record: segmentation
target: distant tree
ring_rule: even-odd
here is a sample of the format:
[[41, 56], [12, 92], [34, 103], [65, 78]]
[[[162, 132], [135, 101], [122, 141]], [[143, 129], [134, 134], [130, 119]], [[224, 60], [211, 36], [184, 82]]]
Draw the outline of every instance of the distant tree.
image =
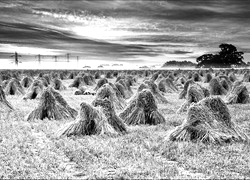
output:
[[218, 55], [209, 54], [205, 54], [201, 56], [196, 59], [197, 63], [198, 63], [197, 66], [198, 67], [215, 67], [219, 65], [220, 67], [221, 65], [221, 63], [219, 58]]
[[237, 48], [231, 44], [222, 44], [219, 46], [221, 49], [220, 53], [219, 51], [219, 55], [220, 57], [222, 62], [229, 65], [242, 65], [244, 63], [243, 60], [244, 59], [243, 54], [245, 53], [237, 51]]
[[205, 54], [203, 55], [199, 57], [198, 57], [196, 61], [198, 62], [196, 63], [199, 63], [207, 61], [211, 61], [212, 60], [214, 55], [212, 54]]
[[244, 57], [243, 56], [244, 53], [239, 51], [237, 51], [237, 49], [234, 45], [230, 44], [222, 44], [218, 47], [222, 50], [217, 54], [205, 54], [201, 56], [196, 59], [197, 63], [197, 67], [231, 67], [232, 65], [239, 66], [246, 66], [246, 64], [247, 63], [243, 62]]
[[168, 61], [165, 63], [164, 64], [162, 67], [170, 67], [168, 66], [173, 67], [171, 66], [178, 67], [183, 67], [183, 66], [187, 67], [188, 66], [189, 67], [196, 66], [196, 64], [189, 61], [178, 61], [172, 60], [174, 61]]

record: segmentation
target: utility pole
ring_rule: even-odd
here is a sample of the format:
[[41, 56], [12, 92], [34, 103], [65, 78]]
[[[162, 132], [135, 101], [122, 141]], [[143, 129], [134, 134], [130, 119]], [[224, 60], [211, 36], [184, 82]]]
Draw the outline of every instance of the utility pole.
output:
[[36, 56], [34, 57], [38, 57], [38, 61], [40, 64], [42, 56], [39, 54]]
[[53, 56], [53, 57], [55, 60], [55, 62], [57, 62], [58, 56]]
[[15, 61], [14, 61], [17, 66], [18, 66], [19, 61], [18, 58], [18, 57], [22, 57], [23, 56], [19, 55], [16, 51], [15, 54], [9, 57], [15, 57]]
[[79, 56], [77, 56], [77, 63], [79, 60]]
[[69, 58], [70, 54], [68, 52], [66, 55], [67, 58], [67, 62], [69, 62]]

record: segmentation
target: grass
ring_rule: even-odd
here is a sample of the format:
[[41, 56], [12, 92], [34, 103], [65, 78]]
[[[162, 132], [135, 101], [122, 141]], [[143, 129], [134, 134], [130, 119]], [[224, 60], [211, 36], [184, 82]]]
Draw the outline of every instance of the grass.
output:
[[[166, 124], [162, 124], [154, 126], [128, 126], [129, 133], [125, 135], [109, 137], [105, 136], [90, 136], [66, 138], [58, 138], [55, 133], [70, 120], [54, 121], [45, 120], [41, 121], [27, 122], [25, 119], [28, 114], [37, 104], [39, 100], [30, 100], [24, 101], [21, 96], [7, 96], [7, 98], [16, 110], [7, 117], [7, 113], [2, 113], [0, 118], [0, 178], [33, 178], [75, 178], [92, 178], [116, 178], [120, 179], [127, 178], [139, 179], [144, 178], [158, 178], [186, 178], [238, 178], [250, 178], [250, 144], [226, 144], [221, 146], [187, 142], [170, 142], [166, 141], [167, 134], [181, 123], [186, 117], [186, 113], [176, 114], [176, 110], [181, 106], [185, 100], [178, 99], [178, 93], [164, 95], [170, 103], [165, 105], [158, 105], [159, 110], [167, 120]], [[237, 104], [228, 106], [230, 110], [233, 120], [242, 130], [250, 136], [250, 104], [244, 105]], [[61, 92], [67, 103], [78, 111], [80, 107], [80, 103], [84, 101], [90, 103], [94, 98], [94, 96], [77, 96], [73, 95], [75, 88], [67, 88], [67, 90]], [[74, 80], [63, 80], [63, 84], [67, 87]], [[250, 90], [250, 84], [246, 83], [248, 90]], [[135, 91], [138, 86], [131, 88]], [[93, 89], [93, 86], [87, 88]], [[202, 85], [207, 86], [207, 83]]]

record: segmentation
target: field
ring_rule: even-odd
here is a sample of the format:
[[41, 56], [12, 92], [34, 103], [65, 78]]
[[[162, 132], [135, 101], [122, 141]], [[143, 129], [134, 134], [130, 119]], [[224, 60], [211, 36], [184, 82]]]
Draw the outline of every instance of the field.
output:
[[[33, 178], [58, 178], [89, 179], [100, 178], [134, 179], [143, 178], [151, 179], [174, 178], [172, 179], [189, 178], [209, 178], [213, 179], [224, 178], [250, 179], [250, 143], [211, 144], [188, 142], [172, 142], [165, 139], [168, 135], [176, 126], [180, 125], [187, 116], [186, 113], [177, 114], [176, 111], [184, 103], [185, 99], [179, 99], [179, 93], [183, 90], [179, 88], [178, 92], [172, 93], [165, 93], [164, 95], [169, 102], [168, 104], [157, 104], [161, 113], [166, 119], [166, 123], [153, 126], [146, 125], [128, 126], [129, 134], [117, 136], [96, 135], [79, 137], [61, 138], [57, 137], [58, 130], [73, 120], [66, 119], [59, 121], [45, 119], [28, 122], [26, 120], [27, 115], [37, 106], [39, 100], [23, 100], [21, 95], [9, 95], [5, 98], [11, 103], [15, 110], [9, 114], [1, 110], [0, 129], [0, 178]], [[232, 119], [243, 132], [250, 136], [250, 104], [234, 104], [228, 106]], [[65, 79], [61, 82], [68, 88], [60, 92], [69, 105], [78, 111], [80, 107], [81, 102], [86, 102], [91, 103], [95, 96], [91, 95], [73, 95], [77, 88], [69, 88], [74, 79]], [[132, 88], [134, 94], [145, 77], [138, 77], [136, 83]], [[244, 74], [236, 73], [237, 79], [242, 80]], [[250, 92], [250, 82], [243, 82], [243, 83]], [[209, 83], [205, 83], [200, 80], [199, 84], [208, 88]], [[113, 77], [107, 80], [114, 83], [117, 77]], [[86, 87], [92, 91], [96, 85]], [[221, 96], [223, 100], [226, 96]]]

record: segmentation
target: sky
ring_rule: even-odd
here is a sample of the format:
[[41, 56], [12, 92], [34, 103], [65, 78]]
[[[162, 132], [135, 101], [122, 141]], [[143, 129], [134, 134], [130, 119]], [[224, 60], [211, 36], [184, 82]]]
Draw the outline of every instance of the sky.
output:
[[[66, 55], [69, 52], [69, 59], [72, 67], [80, 65], [93, 66], [97, 66], [101, 63], [116, 64], [125, 64], [129, 66], [152, 65], [162, 65], [165, 61], [175, 60], [179, 61], [186, 60], [194, 62], [197, 57], [206, 53], [215, 53], [219, 51], [219, 45], [222, 43], [230, 43], [234, 45], [240, 50], [244, 52], [244, 57], [246, 62], [250, 61], [250, 0], [244, 0], [144, 0], [56, 0], [52, 1], [48, 0], [0, 0], [0, 60], [6, 64], [14, 63], [10, 56], [16, 51], [22, 56], [20, 59], [24, 66], [37, 66], [37, 59], [36, 55], [42, 54], [42, 62], [46, 62], [48, 66], [68, 67]], [[54, 61], [54, 56], [58, 56], [57, 64], [48, 64]], [[76, 61], [78, 55], [79, 62]]]

